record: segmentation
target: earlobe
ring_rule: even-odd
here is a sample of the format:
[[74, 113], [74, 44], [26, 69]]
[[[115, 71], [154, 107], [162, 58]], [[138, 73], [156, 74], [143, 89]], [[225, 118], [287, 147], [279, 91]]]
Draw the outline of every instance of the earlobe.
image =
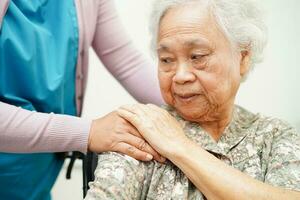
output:
[[250, 52], [245, 50], [246, 51], [241, 51], [240, 69], [240, 75], [243, 76], [249, 71], [250, 65]]

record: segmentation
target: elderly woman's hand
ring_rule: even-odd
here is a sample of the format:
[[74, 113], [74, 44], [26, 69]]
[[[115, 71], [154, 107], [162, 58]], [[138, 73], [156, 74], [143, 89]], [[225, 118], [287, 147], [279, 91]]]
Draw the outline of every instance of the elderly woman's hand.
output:
[[188, 138], [186, 137], [182, 128], [177, 120], [166, 111], [154, 105], [150, 104], [145, 105], [141, 104], [135, 104], [137, 105], [123, 106], [117, 110], [118, 114], [125, 119], [135, 126], [142, 135], [148, 142], [152, 147], [162, 155], [168, 158], [168, 156], [173, 154], [175, 150], [181, 147], [184, 147], [184, 144], [188, 142]]
[[158, 154], [143, 138], [140, 134], [132, 125], [122, 118], [115, 112], [112, 112], [103, 117], [93, 121], [90, 133], [88, 149], [91, 151], [97, 152], [99, 153], [109, 151], [113, 151], [123, 153], [128, 155], [136, 159], [144, 161], [149, 161], [153, 158], [159, 162], [163, 162], [166, 160]]

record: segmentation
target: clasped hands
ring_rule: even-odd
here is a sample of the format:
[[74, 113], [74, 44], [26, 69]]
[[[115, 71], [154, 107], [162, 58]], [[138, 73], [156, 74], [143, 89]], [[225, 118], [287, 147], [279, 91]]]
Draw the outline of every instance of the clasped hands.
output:
[[144, 161], [149, 161], [153, 159], [157, 160], [159, 162], [164, 162], [166, 158], [167, 158], [173, 154], [177, 147], [183, 146], [188, 140], [184, 133], [184, 132], [178, 121], [165, 110], [157, 106], [150, 104], [137, 104], [133, 105], [128, 105], [120, 107], [117, 111], [112, 112], [101, 118], [94, 120], [92, 124], [89, 137], [88, 148], [91, 151], [101, 153], [99, 152], [113, 151], [126, 154], [136, 159]]

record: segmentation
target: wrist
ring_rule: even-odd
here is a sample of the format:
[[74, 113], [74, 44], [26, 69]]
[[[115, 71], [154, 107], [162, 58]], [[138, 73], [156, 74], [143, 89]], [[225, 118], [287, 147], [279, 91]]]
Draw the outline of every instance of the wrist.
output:
[[88, 137], [87, 150], [89, 151], [93, 151], [92, 143], [93, 133], [94, 135], [93, 131], [94, 133], [94, 127], [93, 129], [95, 121], [94, 119], [91, 124], [89, 133]]
[[180, 142], [175, 144], [170, 152], [168, 153], [167, 158], [172, 161], [177, 161], [182, 160], [184, 159], [186, 155], [190, 154], [192, 150], [191, 151], [191, 147], [195, 144], [192, 143], [194, 142], [187, 138], [185, 138], [180, 141]]

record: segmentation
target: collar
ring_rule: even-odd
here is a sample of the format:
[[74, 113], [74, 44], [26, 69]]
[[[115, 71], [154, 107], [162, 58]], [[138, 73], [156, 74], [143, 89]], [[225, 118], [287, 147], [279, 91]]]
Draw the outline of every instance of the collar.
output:
[[168, 106], [164, 108], [170, 112], [179, 122], [183, 128], [188, 138], [189, 138], [198, 144], [203, 148], [209, 152], [226, 156], [230, 151], [243, 141], [246, 136], [257, 127], [252, 125], [259, 119], [260, 115], [258, 114], [254, 114], [239, 106], [235, 105], [234, 108], [232, 117], [231, 121], [224, 131], [221, 137], [217, 142], [197, 123], [187, 121], [180, 116], [174, 109]]

